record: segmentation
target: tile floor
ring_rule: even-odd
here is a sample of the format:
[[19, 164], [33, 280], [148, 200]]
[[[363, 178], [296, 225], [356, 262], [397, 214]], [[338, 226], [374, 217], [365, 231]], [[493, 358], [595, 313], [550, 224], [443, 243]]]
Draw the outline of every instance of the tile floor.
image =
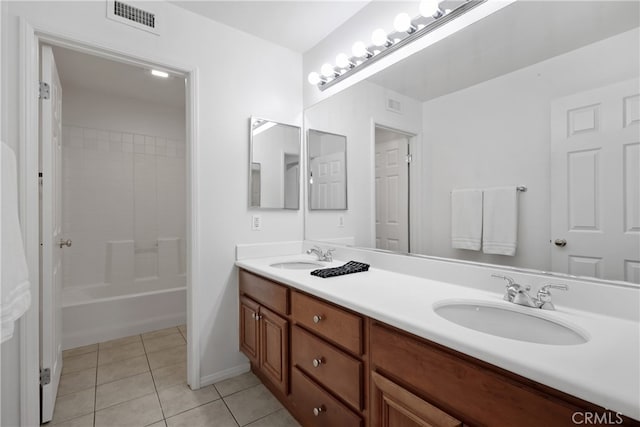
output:
[[168, 427], [187, 426], [236, 427], [240, 426], [263, 427], [295, 427], [299, 425], [277, 400], [251, 372], [193, 391], [186, 384], [186, 326], [175, 327], [63, 351], [63, 369], [52, 424], [58, 427], [114, 427], [137, 426]]

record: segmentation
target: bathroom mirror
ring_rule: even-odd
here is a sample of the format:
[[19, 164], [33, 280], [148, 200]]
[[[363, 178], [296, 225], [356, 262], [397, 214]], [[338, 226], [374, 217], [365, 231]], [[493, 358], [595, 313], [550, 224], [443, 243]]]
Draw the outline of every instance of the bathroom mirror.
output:
[[309, 210], [347, 210], [347, 181], [346, 158], [346, 136], [313, 129], [309, 129], [307, 134], [308, 152], [308, 177], [309, 199]]
[[301, 132], [299, 127], [255, 117], [250, 118], [249, 208], [285, 209], [298, 210], [300, 197], [300, 162]]
[[[640, 3], [623, 1], [518, 1], [359, 83], [305, 109], [305, 129], [329, 129], [348, 138], [347, 154], [349, 210], [340, 212], [305, 211], [305, 238], [428, 256], [638, 284], [640, 275]], [[486, 189], [505, 186], [527, 188], [517, 194], [517, 231], [515, 256], [488, 254], [481, 250], [453, 249], [451, 192], [458, 189]]]

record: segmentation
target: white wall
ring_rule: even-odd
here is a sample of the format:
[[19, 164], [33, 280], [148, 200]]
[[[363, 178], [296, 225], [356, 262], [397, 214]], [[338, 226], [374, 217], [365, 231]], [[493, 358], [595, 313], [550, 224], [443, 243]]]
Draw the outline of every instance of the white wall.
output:
[[[64, 287], [73, 287], [104, 283], [131, 284], [135, 278], [158, 276], [159, 258], [158, 239], [173, 238], [183, 242], [186, 236], [185, 115], [184, 109], [67, 86], [63, 87], [62, 110], [62, 212], [63, 238], [73, 239], [73, 245], [65, 250], [63, 259]], [[184, 260], [167, 260], [163, 262], [184, 266]], [[126, 248], [131, 256], [121, 256], [110, 251], [123, 252]], [[175, 280], [177, 277], [163, 277], [162, 280]], [[184, 254], [183, 249], [175, 255]]]
[[[424, 157], [426, 184], [423, 211], [424, 224], [423, 245], [426, 254], [438, 256], [545, 270], [550, 269], [550, 174], [549, 166], [550, 150], [550, 103], [552, 99], [640, 76], [640, 30], [636, 29], [445, 96], [423, 103]], [[481, 252], [452, 249], [450, 241], [450, 191], [455, 188], [480, 188], [503, 185], [527, 185], [528, 191], [519, 195], [519, 240], [517, 253], [514, 257], [486, 255]]]
[[192, 284], [198, 295], [195, 308], [199, 314], [198, 329], [193, 334], [199, 340], [201, 363], [201, 376], [208, 382], [246, 364], [246, 358], [239, 353], [237, 337], [237, 274], [233, 263], [235, 244], [240, 243], [303, 239], [303, 211], [262, 211], [263, 227], [261, 232], [250, 231], [251, 211], [247, 208], [248, 168], [248, 117], [256, 115], [283, 122], [300, 124], [302, 104], [301, 56], [289, 50], [199, 16], [166, 2], [164, 33], [160, 37], [106, 19], [104, 2], [83, 1], [79, 2], [10, 2], [2, 19], [8, 42], [2, 52], [2, 73], [7, 79], [8, 92], [3, 92], [3, 109], [7, 109], [7, 137], [16, 144], [18, 133], [18, 16], [24, 17], [33, 25], [56, 32], [72, 35], [84, 41], [158, 62], [183, 64], [199, 70], [198, 139], [195, 183], [198, 201], [195, 243], [198, 251], [192, 255], [199, 265], [195, 275], [202, 279]]
[[[305, 130], [313, 129], [346, 136], [347, 164], [347, 211], [337, 211], [307, 210], [305, 227], [307, 239], [314, 240], [354, 237], [356, 246], [375, 247], [374, 224], [375, 220], [374, 187], [374, 123], [419, 135], [422, 127], [422, 106], [420, 102], [393, 92], [369, 82], [361, 82], [305, 110]], [[402, 102], [403, 114], [386, 110], [386, 101], [388, 97]], [[339, 226], [340, 217], [344, 218], [344, 227]]]

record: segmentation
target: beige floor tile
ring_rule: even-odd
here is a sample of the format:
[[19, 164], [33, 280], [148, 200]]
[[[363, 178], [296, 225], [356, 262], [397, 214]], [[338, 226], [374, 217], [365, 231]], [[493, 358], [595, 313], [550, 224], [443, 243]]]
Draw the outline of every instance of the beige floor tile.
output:
[[164, 329], [163, 329], [142, 334], [143, 339], [150, 339], [155, 338], [169, 334], [173, 333], [177, 331], [177, 327], [172, 327]]
[[225, 402], [231, 411], [238, 423], [242, 426], [266, 416], [282, 408], [282, 406], [276, 398], [262, 384], [231, 395], [224, 398]]
[[61, 376], [58, 388], [57, 395], [60, 396], [76, 392], [89, 388], [95, 387], [96, 381], [96, 368], [90, 368], [85, 370], [69, 373]]
[[180, 332], [186, 340], [187, 338], [187, 326], [185, 325], [179, 325], [178, 328]]
[[98, 365], [102, 365], [131, 358], [145, 354], [144, 348], [141, 342], [134, 342], [132, 343], [106, 349], [99, 350], [98, 357]]
[[301, 427], [300, 425], [287, 410], [284, 408], [276, 412], [247, 425], [247, 427]]
[[141, 342], [141, 335], [134, 335], [130, 336], [99, 343], [99, 348], [100, 350], [113, 348], [137, 342]]
[[147, 427], [166, 427], [166, 424], [164, 420], [163, 420], [153, 424]]
[[176, 330], [176, 332], [165, 335], [159, 337], [151, 338], [144, 338], [143, 340], [145, 349], [147, 353], [158, 351], [163, 349], [177, 346], [186, 344], [185, 340], [180, 332]]
[[148, 395], [100, 410], [95, 413], [95, 427], [143, 427], [157, 422], [163, 419], [162, 411], [156, 393]]
[[110, 406], [134, 399], [148, 394], [155, 393], [155, 388], [150, 372], [145, 373], [123, 379], [98, 386], [96, 390], [96, 410], [104, 409]]
[[91, 413], [66, 421], [56, 424], [56, 427], [93, 427], [94, 419], [94, 414], [92, 411]]
[[85, 346], [84, 346], [66, 350], [65, 349], [62, 353], [63, 359], [65, 359], [69, 357], [76, 356], [97, 351], [98, 349], [98, 344], [93, 344]]
[[221, 398], [213, 387], [209, 386], [196, 390], [192, 390], [185, 384], [180, 384], [158, 391], [158, 393], [163, 411], [165, 417], [169, 417], [196, 407]]
[[179, 346], [173, 347], [163, 350], [157, 352], [147, 353], [147, 355], [151, 369], [153, 370], [160, 367], [172, 365], [180, 363], [186, 361], [186, 345]]
[[52, 423], [55, 424], [94, 412], [95, 389], [91, 388], [89, 389], [59, 397], [56, 400]]
[[229, 379], [216, 383], [215, 386], [220, 395], [224, 397], [260, 384], [260, 380], [250, 371], [248, 372]]
[[179, 364], [166, 366], [153, 370], [152, 373], [157, 391], [178, 384], [186, 384], [186, 362], [184, 362]]
[[168, 427], [187, 427], [204, 426], [227, 427], [237, 427], [238, 425], [227, 408], [222, 400], [218, 400], [213, 402], [196, 408], [167, 419], [166, 420]]
[[97, 384], [102, 384], [149, 371], [149, 367], [146, 356], [141, 356], [109, 364], [99, 366], [97, 370]]
[[62, 375], [70, 374], [71, 373], [76, 372], [90, 368], [95, 368], [97, 365], [97, 352], [92, 352], [84, 354], [75, 356], [71, 356], [63, 360], [63, 368]]

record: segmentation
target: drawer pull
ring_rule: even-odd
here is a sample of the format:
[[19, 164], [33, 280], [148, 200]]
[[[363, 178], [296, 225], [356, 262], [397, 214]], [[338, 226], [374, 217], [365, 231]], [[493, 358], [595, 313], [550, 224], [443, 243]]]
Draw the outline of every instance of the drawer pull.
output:
[[314, 416], [318, 416], [322, 413], [326, 411], [326, 410], [324, 406], [325, 405], [321, 405], [321, 406], [313, 408], [313, 412]]
[[320, 357], [321, 358], [317, 358], [313, 359], [312, 363], [315, 368], [317, 368], [324, 363], [324, 358]]
[[323, 320], [323, 317], [320, 315], [314, 315], [313, 318], [313, 322], [317, 324], [318, 323], [322, 320]]

